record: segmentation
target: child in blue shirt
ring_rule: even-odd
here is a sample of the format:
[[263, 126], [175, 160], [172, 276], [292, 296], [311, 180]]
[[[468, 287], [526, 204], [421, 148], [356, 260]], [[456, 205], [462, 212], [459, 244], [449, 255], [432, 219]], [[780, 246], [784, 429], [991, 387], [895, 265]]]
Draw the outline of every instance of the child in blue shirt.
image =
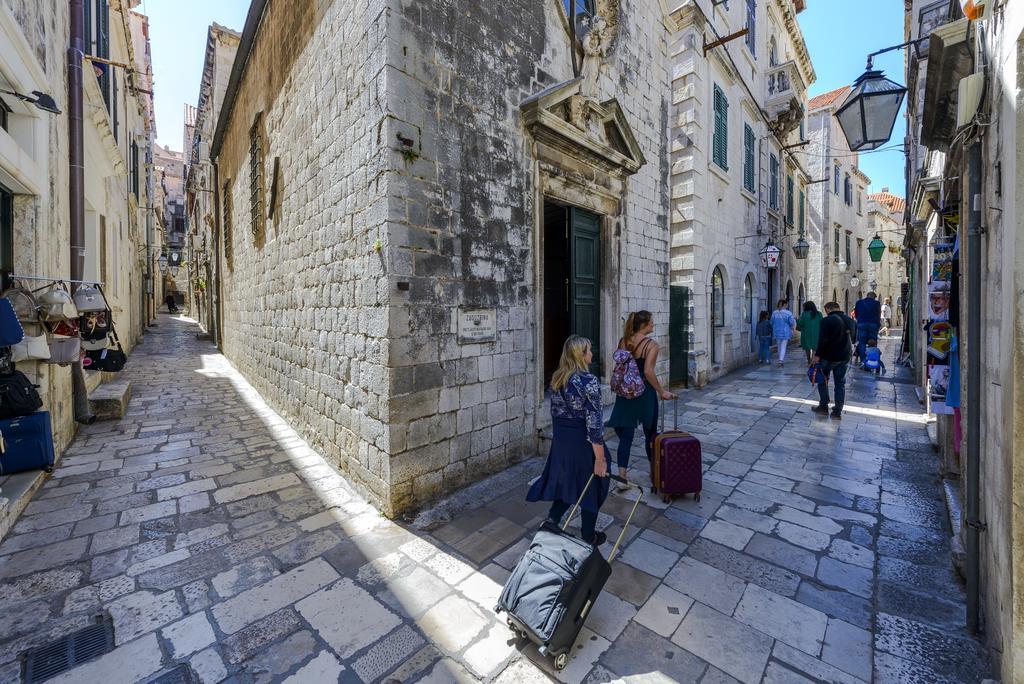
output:
[[772, 339], [772, 325], [770, 319], [769, 311], [761, 311], [756, 329], [756, 333], [758, 338], [758, 363], [770, 363], [770, 351]]
[[885, 374], [885, 365], [882, 359], [882, 351], [878, 348], [876, 339], [872, 339], [867, 342], [866, 354], [864, 362], [864, 367], [866, 370], [873, 371], [878, 375]]

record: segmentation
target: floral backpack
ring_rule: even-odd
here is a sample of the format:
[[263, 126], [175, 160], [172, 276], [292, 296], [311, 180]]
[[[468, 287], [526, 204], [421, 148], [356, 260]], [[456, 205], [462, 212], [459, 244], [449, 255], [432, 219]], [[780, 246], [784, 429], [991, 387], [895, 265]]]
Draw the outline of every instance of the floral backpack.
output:
[[624, 398], [633, 399], [642, 395], [645, 390], [645, 384], [635, 360], [631, 352], [625, 349], [619, 349], [613, 354], [614, 367], [611, 378], [611, 389], [615, 394]]

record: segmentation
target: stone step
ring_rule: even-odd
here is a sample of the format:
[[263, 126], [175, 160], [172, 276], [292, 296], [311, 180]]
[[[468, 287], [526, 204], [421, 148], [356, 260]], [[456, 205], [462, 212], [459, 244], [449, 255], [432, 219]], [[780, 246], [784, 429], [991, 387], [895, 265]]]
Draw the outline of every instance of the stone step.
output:
[[92, 391], [89, 396], [90, 406], [97, 420], [117, 420], [124, 416], [131, 396], [131, 382], [127, 380], [114, 380], [102, 384]]
[[45, 480], [47, 474], [41, 470], [34, 470], [0, 477], [0, 539], [3, 539], [30, 501], [32, 496]]

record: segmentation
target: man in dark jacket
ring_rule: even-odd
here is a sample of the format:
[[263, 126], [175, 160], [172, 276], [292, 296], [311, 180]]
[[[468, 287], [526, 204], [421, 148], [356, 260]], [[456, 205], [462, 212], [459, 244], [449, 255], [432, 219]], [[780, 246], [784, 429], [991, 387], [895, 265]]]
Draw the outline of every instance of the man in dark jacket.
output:
[[856, 302], [854, 311], [857, 323], [857, 351], [859, 359], [863, 362], [865, 358], [865, 349], [867, 341], [878, 338], [881, 321], [881, 305], [877, 300], [877, 295], [873, 291], [868, 293], [866, 297]]
[[845, 400], [845, 380], [849, 362], [852, 354], [849, 319], [842, 311], [838, 303], [830, 302], [823, 307], [827, 315], [820, 324], [819, 339], [814, 361], [821, 366], [825, 381], [818, 384], [820, 404], [812, 409], [816, 413], [829, 414], [828, 378], [831, 373], [834, 387], [834, 402], [831, 417], [840, 420]]

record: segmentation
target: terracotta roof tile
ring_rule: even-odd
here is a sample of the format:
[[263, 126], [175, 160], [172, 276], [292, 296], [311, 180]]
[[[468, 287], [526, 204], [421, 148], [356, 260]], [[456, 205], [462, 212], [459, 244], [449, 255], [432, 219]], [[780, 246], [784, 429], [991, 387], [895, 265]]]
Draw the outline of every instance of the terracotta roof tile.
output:
[[893, 213], [902, 213], [906, 207], [905, 198], [884, 191], [879, 193], [871, 194], [867, 196], [868, 200], [874, 200], [885, 206]]
[[850, 86], [844, 86], [834, 90], [818, 95], [811, 99], [808, 103], [808, 110], [811, 111], [829, 106], [844, 98], [850, 90]]

